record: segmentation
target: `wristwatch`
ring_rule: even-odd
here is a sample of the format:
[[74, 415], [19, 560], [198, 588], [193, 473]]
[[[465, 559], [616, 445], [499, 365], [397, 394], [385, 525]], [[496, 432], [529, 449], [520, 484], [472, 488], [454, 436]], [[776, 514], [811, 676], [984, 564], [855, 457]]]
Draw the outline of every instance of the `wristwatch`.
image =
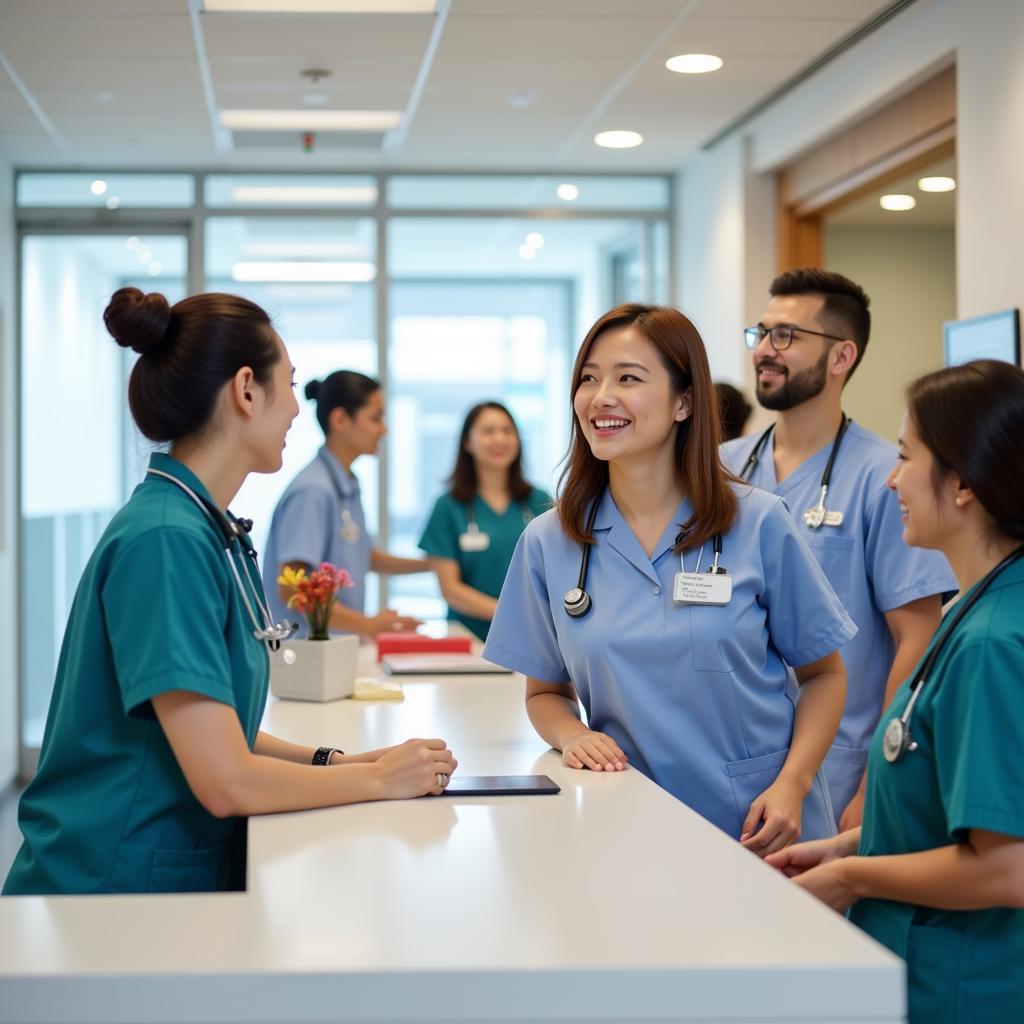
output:
[[331, 755], [336, 752], [340, 754], [345, 753], [339, 748], [321, 746], [316, 749], [311, 762], [315, 766], [328, 766], [330, 763]]

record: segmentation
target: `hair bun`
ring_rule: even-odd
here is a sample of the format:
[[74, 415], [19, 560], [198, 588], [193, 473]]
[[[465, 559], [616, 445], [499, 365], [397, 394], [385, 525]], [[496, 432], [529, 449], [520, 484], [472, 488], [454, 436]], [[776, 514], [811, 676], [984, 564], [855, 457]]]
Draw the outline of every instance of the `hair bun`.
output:
[[304, 390], [305, 397], [310, 400], [315, 400], [318, 398], [321, 388], [322, 381], [315, 379], [307, 383]]
[[156, 292], [145, 294], [138, 288], [124, 287], [113, 294], [103, 316], [107, 330], [120, 346], [132, 349], [141, 355], [152, 352], [160, 347], [165, 340], [172, 316], [170, 304], [163, 294]]

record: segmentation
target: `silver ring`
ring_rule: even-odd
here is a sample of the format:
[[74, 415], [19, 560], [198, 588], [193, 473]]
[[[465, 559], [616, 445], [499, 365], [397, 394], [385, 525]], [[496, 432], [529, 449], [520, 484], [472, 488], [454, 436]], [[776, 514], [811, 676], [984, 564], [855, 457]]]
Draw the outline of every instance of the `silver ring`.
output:
[[450, 777], [448, 774], [442, 773], [436, 773], [436, 785], [440, 788], [445, 788], [448, 784]]

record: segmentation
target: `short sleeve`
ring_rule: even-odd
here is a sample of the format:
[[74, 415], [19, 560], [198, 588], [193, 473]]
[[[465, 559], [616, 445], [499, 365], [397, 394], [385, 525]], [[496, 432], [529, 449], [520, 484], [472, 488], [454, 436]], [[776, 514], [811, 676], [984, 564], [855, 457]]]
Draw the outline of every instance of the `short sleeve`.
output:
[[332, 497], [324, 491], [316, 488], [305, 487], [286, 494], [282, 499], [275, 513], [273, 525], [278, 565], [275, 570], [288, 563], [301, 562], [316, 567], [329, 556], [331, 538], [329, 532], [334, 513], [334, 503]]
[[147, 701], [160, 693], [182, 690], [198, 693], [234, 707], [235, 702], [226, 633], [228, 609], [227, 574], [218, 551], [206, 540], [187, 531], [166, 528], [149, 532], [129, 543], [113, 560], [100, 596], [125, 713], [145, 718], [152, 714]]
[[772, 643], [787, 663], [794, 668], [808, 664], [836, 651], [856, 635], [858, 629], [841, 604], [819, 564], [799, 533], [783, 502], [778, 500], [762, 520], [760, 537], [765, 589], [762, 601], [767, 607], [767, 622]]
[[865, 561], [876, 607], [885, 613], [925, 597], [956, 592], [959, 587], [944, 555], [939, 552], [910, 546], [903, 540], [903, 527], [896, 495], [883, 486], [873, 499], [866, 513]]
[[939, 675], [932, 674], [932, 683], [939, 683], [933, 702], [935, 765], [950, 838], [959, 843], [970, 829], [981, 829], [1024, 839], [1024, 706], [1024, 648], [1018, 639], [1003, 639], [989, 635], [955, 650]]
[[537, 528], [543, 521], [534, 519], [520, 537], [502, 588], [483, 654], [489, 661], [548, 683], [568, 682], [570, 678], [560, 651], [550, 607], [544, 554]]
[[431, 557], [459, 560], [458, 538], [459, 529], [455, 519], [455, 502], [447, 495], [442, 495], [437, 500], [418, 544], [419, 548]]

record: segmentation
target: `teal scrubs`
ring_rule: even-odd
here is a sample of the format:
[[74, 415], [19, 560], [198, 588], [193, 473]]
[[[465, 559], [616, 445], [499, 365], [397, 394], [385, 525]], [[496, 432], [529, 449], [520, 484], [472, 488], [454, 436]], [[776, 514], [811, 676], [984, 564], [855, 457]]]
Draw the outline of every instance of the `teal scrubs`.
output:
[[[885, 722], [904, 711], [910, 697], [910, 684], [903, 685], [876, 731], [870, 751], [864, 822], [859, 853], [865, 856], [907, 854], [964, 842], [970, 829], [981, 829], [1024, 840], [1024, 561], [1019, 561], [1001, 574], [960, 623], [945, 646], [913, 709], [910, 726], [919, 748], [890, 765], [881, 754]], [[968, 911], [947, 911], [869, 898], [852, 906], [852, 921], [907, 961], [910, 1024], [993, 1024], [1024, 1019], [1024, 910], [1002, 908]]]
[[[488, 547], [481, 551], [462, 551], [458, 539], [469, 530], [469, 506], [456, 500], [450, 492], [438, 498], [418, 545], [429, 556], [457, 561], [462, 582], [489, 596], [498, 598], [519, 538], [529, 521], [549, 509], [552, 503], [550, 495], [534, 487], [524, 502], [511, 502], [504, 513], [499, 514], [477, 494], [472, 500], [472, 510], [477, 529], [489, 537]], [[447, 619], [462, 623], [483, 641], [487, 639], [490, 621], [470, 616], [449, 608]]]
[[[37, 773], [22, 796], [18, 820], [25, 839], [4, 885], [4, 894], [29, 894], [211, 891], [244, 887], [246, 819], [213, 817], [193, 795], [152, 709], [151, 698], [170, 691], [189, 691], [234, 707], [250, 748], [255, 741], [265, 704], [269, 677], [268, 651], [252, 634], [253, 627], [226, 562], [219, 534], [190, 497], [170, 481], [148, 475], [106, 529], [84, 572], [73, 603], [63, 643]], [[202, 484], [185, 466], [165, 454], [153, 454], [151, 464], [209, 498]], [[259, 575], [251, 558], [238, 567], [258, 589]]]

